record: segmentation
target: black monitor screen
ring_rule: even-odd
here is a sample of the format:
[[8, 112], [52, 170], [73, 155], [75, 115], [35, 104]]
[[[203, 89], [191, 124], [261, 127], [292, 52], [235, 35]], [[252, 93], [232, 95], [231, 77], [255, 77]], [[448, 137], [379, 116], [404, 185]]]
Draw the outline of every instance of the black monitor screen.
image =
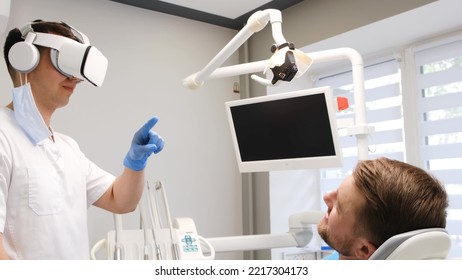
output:
[[231, 107], [231, 113], [242, 162], [250, 161], [312, 157], [335, 156], [335, 148], [331, 130], [328, 111], [324, 93], [314, 94], [242, 105]]

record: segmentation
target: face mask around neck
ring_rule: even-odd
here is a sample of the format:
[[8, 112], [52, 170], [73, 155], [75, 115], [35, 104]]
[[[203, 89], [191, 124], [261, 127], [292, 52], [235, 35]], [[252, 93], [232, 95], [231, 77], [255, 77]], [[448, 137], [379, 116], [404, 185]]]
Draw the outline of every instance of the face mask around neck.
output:
[[23, 85], [12, 89], [13, 94], [13, 98], [14, 114], [16, 120], [20, 126], [35, 145], [48, 138], [51, 137], [52, 133], [47, 126], [38, 110], [33, 97], [30, 85], [30, 83], [26, 83]]

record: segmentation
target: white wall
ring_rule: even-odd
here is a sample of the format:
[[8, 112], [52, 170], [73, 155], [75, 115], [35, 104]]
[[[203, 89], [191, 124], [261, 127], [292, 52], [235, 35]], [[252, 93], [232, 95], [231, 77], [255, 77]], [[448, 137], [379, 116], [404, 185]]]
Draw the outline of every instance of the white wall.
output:
[[[194, 218], [200, 234], [206, 237], [240, 235], [242, 231], [241, 183], [234, 156], [224, 109], [224, 101], [240, 98], [238, 94], [232, 93], [233, 85], [237, 78], [227, 78], [208, 82], [199, 90], [191, 91], [182, 87], [181, 82], [183, 78], [199, 70], [235, 35], [236, 31], [168, 15], [132, 7], [104, 0], [14, 0], [11, 4], [10, 22], [7, 28], [20, 27], [29, 21], [39, 18], [46, 20], [63, 20], [86, 34], [94, 45], [106, 55], [109, 61], [109, 67], [104, 85], [98, 89], [86, 83], [80, 84], [69, 105], [56, 113], [52, 122], [54, 129], [74, 137], [88, 157], [105, 169], [116, 174], [123, 170], [122, 162], [134, 133], [150, 116], [157, 115], [160, 119], [155, 128], [166, 140], [165, 150], [150, 159], [146, 172], [148, 180], [162, 180], [166, 188], [173, 217], [185, 216]], [[108, 212], [92, 207], [89, 212], [90, 242], [94, 243], [105, 236], [108, 231], [113, 229], [113, 217]], [[12, 85], [5, 67], [0, 67], [0, 103], [5, 105], [10, 102]], [[127, 229], [137, 227], [139, 219], [137, 213], [125, 215], [124, 224]], [[222, 258], [240, 258], [240, 254], [221, 255]], [[228, 63], [237, 64], [237, 55], [233, 55]]]

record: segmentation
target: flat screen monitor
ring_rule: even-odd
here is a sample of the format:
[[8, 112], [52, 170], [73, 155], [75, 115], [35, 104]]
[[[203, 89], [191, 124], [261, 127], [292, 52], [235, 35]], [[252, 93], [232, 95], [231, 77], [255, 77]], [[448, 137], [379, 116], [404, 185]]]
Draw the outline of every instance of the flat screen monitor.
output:
[[241, 173], [283, 170], [310, 169], [316, 168], [337, 167], [342, 166], [342, 159], [339, 147], [338, 135], [333, 99], [330, 87], [324, 87], [297, 91], [231, 101], [225, 103], [226, 109], [239, 170]]

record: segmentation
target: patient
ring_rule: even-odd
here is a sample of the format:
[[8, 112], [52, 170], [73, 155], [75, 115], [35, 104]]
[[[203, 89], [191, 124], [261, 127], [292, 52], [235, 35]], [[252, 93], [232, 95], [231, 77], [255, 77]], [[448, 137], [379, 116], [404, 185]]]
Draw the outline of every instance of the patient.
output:
[[448, 205], [448, 199], [444, 186], [435, 178], [420, 168], [398, 161], [385, 158], [380, 158], [375, 160], [365, 160], [358, 163], [351, 176], [347, 177], [336, 190], [325, 195], [324, 200], [328, 208], [327, 212], [318, 225], [318, 232], [325, 242], [338, 252], [338, 258], [342, 260], [351, 259], [368, 259], [382, 243], [392, 236], [409, 231], [426, 228], [446, 228], [446, 209]]

